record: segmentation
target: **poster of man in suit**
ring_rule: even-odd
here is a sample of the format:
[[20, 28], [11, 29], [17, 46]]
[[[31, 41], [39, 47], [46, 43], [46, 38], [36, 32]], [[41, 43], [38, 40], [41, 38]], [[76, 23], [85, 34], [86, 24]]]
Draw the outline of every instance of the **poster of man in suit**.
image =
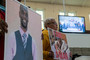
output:
[[[42, 60], [42, 53], [41, 38], [41, 24], [40, 19], [41, 21], [40, 15], [33, 11], [29, 8], [23, 4], [17, 1], [13, 0], [8, 0], [7, 3], [7, 16], [8, 30], [8, 34], [6, 34], [5, 41], [5, 55], [4, 59], [7, 60]], [[38, 21], [36, 25], [36, 23], [37, 19]]]

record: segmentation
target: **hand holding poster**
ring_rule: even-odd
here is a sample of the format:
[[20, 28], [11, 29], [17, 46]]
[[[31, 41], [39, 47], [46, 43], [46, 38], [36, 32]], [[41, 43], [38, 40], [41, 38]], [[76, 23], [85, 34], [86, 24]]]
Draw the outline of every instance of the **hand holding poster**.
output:
[[62, 39], [63, 35], [62, 37], [62, 33], [56, 31], [50, 28], [48, 28], [49, 33], [49, 37], [51, 48], [51, 49], [54, 53], [54, 59], [65, 60], [69, 60], [70, 58], [70, 50], [69, 49], [66, 41]]

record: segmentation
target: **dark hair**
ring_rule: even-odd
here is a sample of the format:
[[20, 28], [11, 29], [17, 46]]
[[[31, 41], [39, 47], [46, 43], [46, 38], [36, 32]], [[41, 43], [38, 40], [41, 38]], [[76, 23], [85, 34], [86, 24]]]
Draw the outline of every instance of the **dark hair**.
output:
[[0, 5], [2, 5], [3, 0], [0, 0]]
[[27, 17], [28, 15], [28, 8], [25, 6], [21, 4], [20, 5], [20, 14], [22, 10], [23, 12], [23, 10], [27, 12]]
[[5, 8], [5, 2], [7, 1], [3, 0], [0, 0], [0, 5], [4, 6]]

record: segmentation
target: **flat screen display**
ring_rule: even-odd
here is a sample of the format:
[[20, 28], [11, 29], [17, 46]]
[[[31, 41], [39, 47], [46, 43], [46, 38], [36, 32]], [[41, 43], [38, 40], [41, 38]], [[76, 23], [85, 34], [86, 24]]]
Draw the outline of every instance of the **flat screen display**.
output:
[[85, 18], [84, 17], [76, 16], [66, 16], [60, 15], [58, 16], [59, 22], [59, 30], [60, 32], [64, 32], [77, 33], [84, 33], [85, 31]]

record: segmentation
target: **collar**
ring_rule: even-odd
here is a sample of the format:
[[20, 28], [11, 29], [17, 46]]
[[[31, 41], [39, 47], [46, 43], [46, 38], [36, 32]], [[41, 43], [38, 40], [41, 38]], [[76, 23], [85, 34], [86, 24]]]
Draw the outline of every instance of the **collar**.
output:
[[24, 33], [27, 35], [27, 39], [28, 37], [28, 31], [24, 32], [20, 26], [20, 29], [19, 29], [22, 37]]

